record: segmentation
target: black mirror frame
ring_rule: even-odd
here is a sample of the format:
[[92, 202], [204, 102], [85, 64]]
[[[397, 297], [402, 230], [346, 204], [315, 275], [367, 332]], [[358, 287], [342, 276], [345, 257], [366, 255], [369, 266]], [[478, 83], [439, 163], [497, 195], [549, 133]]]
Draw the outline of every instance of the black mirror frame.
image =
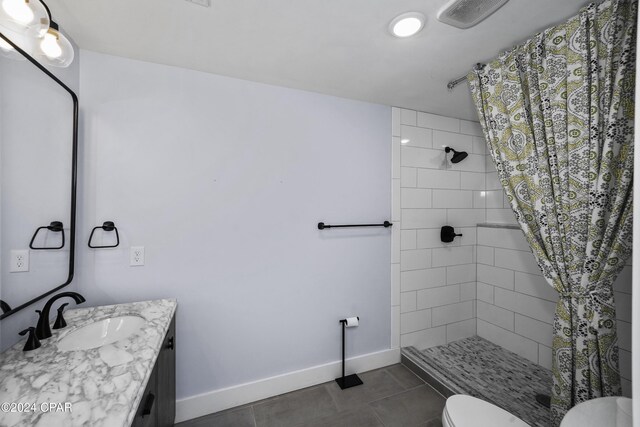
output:
[[59, 79], [35, 59], [14, 43], [0, 31], [0, 38], [10, 45], [25, 58], [69, 93], [73, 102], [73, 131], [71, 195], [70, 229], [69, 248], [70, 252], [69, 261], [69, 273], [66, 281], [62, 284], [0, 315], [1, 320], [60, 290], [72, 282], [74, 275], [76, 216], [77, 171], [78, 131], [78, 97], [75, 92], [66, 85]]

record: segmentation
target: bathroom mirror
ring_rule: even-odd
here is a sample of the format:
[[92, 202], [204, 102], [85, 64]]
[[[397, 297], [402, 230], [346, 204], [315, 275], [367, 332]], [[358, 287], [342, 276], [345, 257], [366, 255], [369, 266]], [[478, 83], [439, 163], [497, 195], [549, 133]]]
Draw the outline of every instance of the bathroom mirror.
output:
[[0, 319], [7, 317], [69, 284], [73, 278], [74, 260], [77, 149], [77, 121], [78, 107], [76, 94], [50, 72], [0, 33], [0, 289]]

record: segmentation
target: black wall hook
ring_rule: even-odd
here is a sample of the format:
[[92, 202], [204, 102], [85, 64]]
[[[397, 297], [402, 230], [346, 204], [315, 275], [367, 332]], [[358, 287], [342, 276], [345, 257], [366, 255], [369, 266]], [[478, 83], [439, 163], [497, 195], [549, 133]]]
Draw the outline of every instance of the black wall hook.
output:
[[[119, 240], [119, 234], [116, 226], [113, 221], [105, 221], [102, 226], [97, 226], [92, 229], [89, 239], [88, 244], [89, 248], [113, 248], [119, 246], [120, 241]], [[94, 233], [97, 229], [101, 229], [107, 232], [115, 231], [116, 239], [116, 245], [105, 245], [95, 246], [91, 244]]]
[[[42, 226], [37, 228], [30, 242], [29, 247], [33, 250], [55, 250], [62, 249], [65, 244], [65, 235], [63, 223], [60, 221], [52, 221], [49, 226]], [[58, 247], [34, 247], [33, 245], [36, 238], [41, 229], [46, 229], [53, 232], [62, 232], [62, 244]]]

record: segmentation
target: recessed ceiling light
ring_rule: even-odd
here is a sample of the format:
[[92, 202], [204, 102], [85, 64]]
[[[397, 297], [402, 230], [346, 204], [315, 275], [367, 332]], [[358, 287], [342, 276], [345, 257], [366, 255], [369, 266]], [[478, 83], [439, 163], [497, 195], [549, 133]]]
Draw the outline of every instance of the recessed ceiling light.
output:
[[392, 35], [402, 38], [413, 36], [423, 29], [425, 20], [425, 16], [418, 12], [408, 12], [400, 15], [393, 19], [389, 25], [389, 29]]

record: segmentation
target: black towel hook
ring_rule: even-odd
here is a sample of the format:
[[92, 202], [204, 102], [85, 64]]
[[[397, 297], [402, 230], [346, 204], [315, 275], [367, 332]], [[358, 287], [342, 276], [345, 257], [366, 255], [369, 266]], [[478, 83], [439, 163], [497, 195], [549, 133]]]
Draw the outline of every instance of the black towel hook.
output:
[[[97, 226], [92, 229], [89, 239], [88, 243], [88, 247], [97, 249], [104, 248], [113, 248], [119, 246], [120, 241], [119, 240], [119, 235], [118, 230], [113, 221], [105, 221], [102, 226]], [[94, 246], [91, 244], [94, 233], [97, 229], [101, 229], [107, 232], [115, 231], [116, 239], [116, 245], [106, 245]]]
[[[30, 242], [29, 247], [33, 250], [55, 250], [62, 249], [65, 244], [65, 235], [63, 223], [60, 221], [52, 221], [49, 226], [42, 226], [37, 228]], [[42, 229], [46, 229], [53, 232], [62, 232], [62, 241], [60, 247], [37, 247], [33, 246], [35, 240], [38, 234]]]

